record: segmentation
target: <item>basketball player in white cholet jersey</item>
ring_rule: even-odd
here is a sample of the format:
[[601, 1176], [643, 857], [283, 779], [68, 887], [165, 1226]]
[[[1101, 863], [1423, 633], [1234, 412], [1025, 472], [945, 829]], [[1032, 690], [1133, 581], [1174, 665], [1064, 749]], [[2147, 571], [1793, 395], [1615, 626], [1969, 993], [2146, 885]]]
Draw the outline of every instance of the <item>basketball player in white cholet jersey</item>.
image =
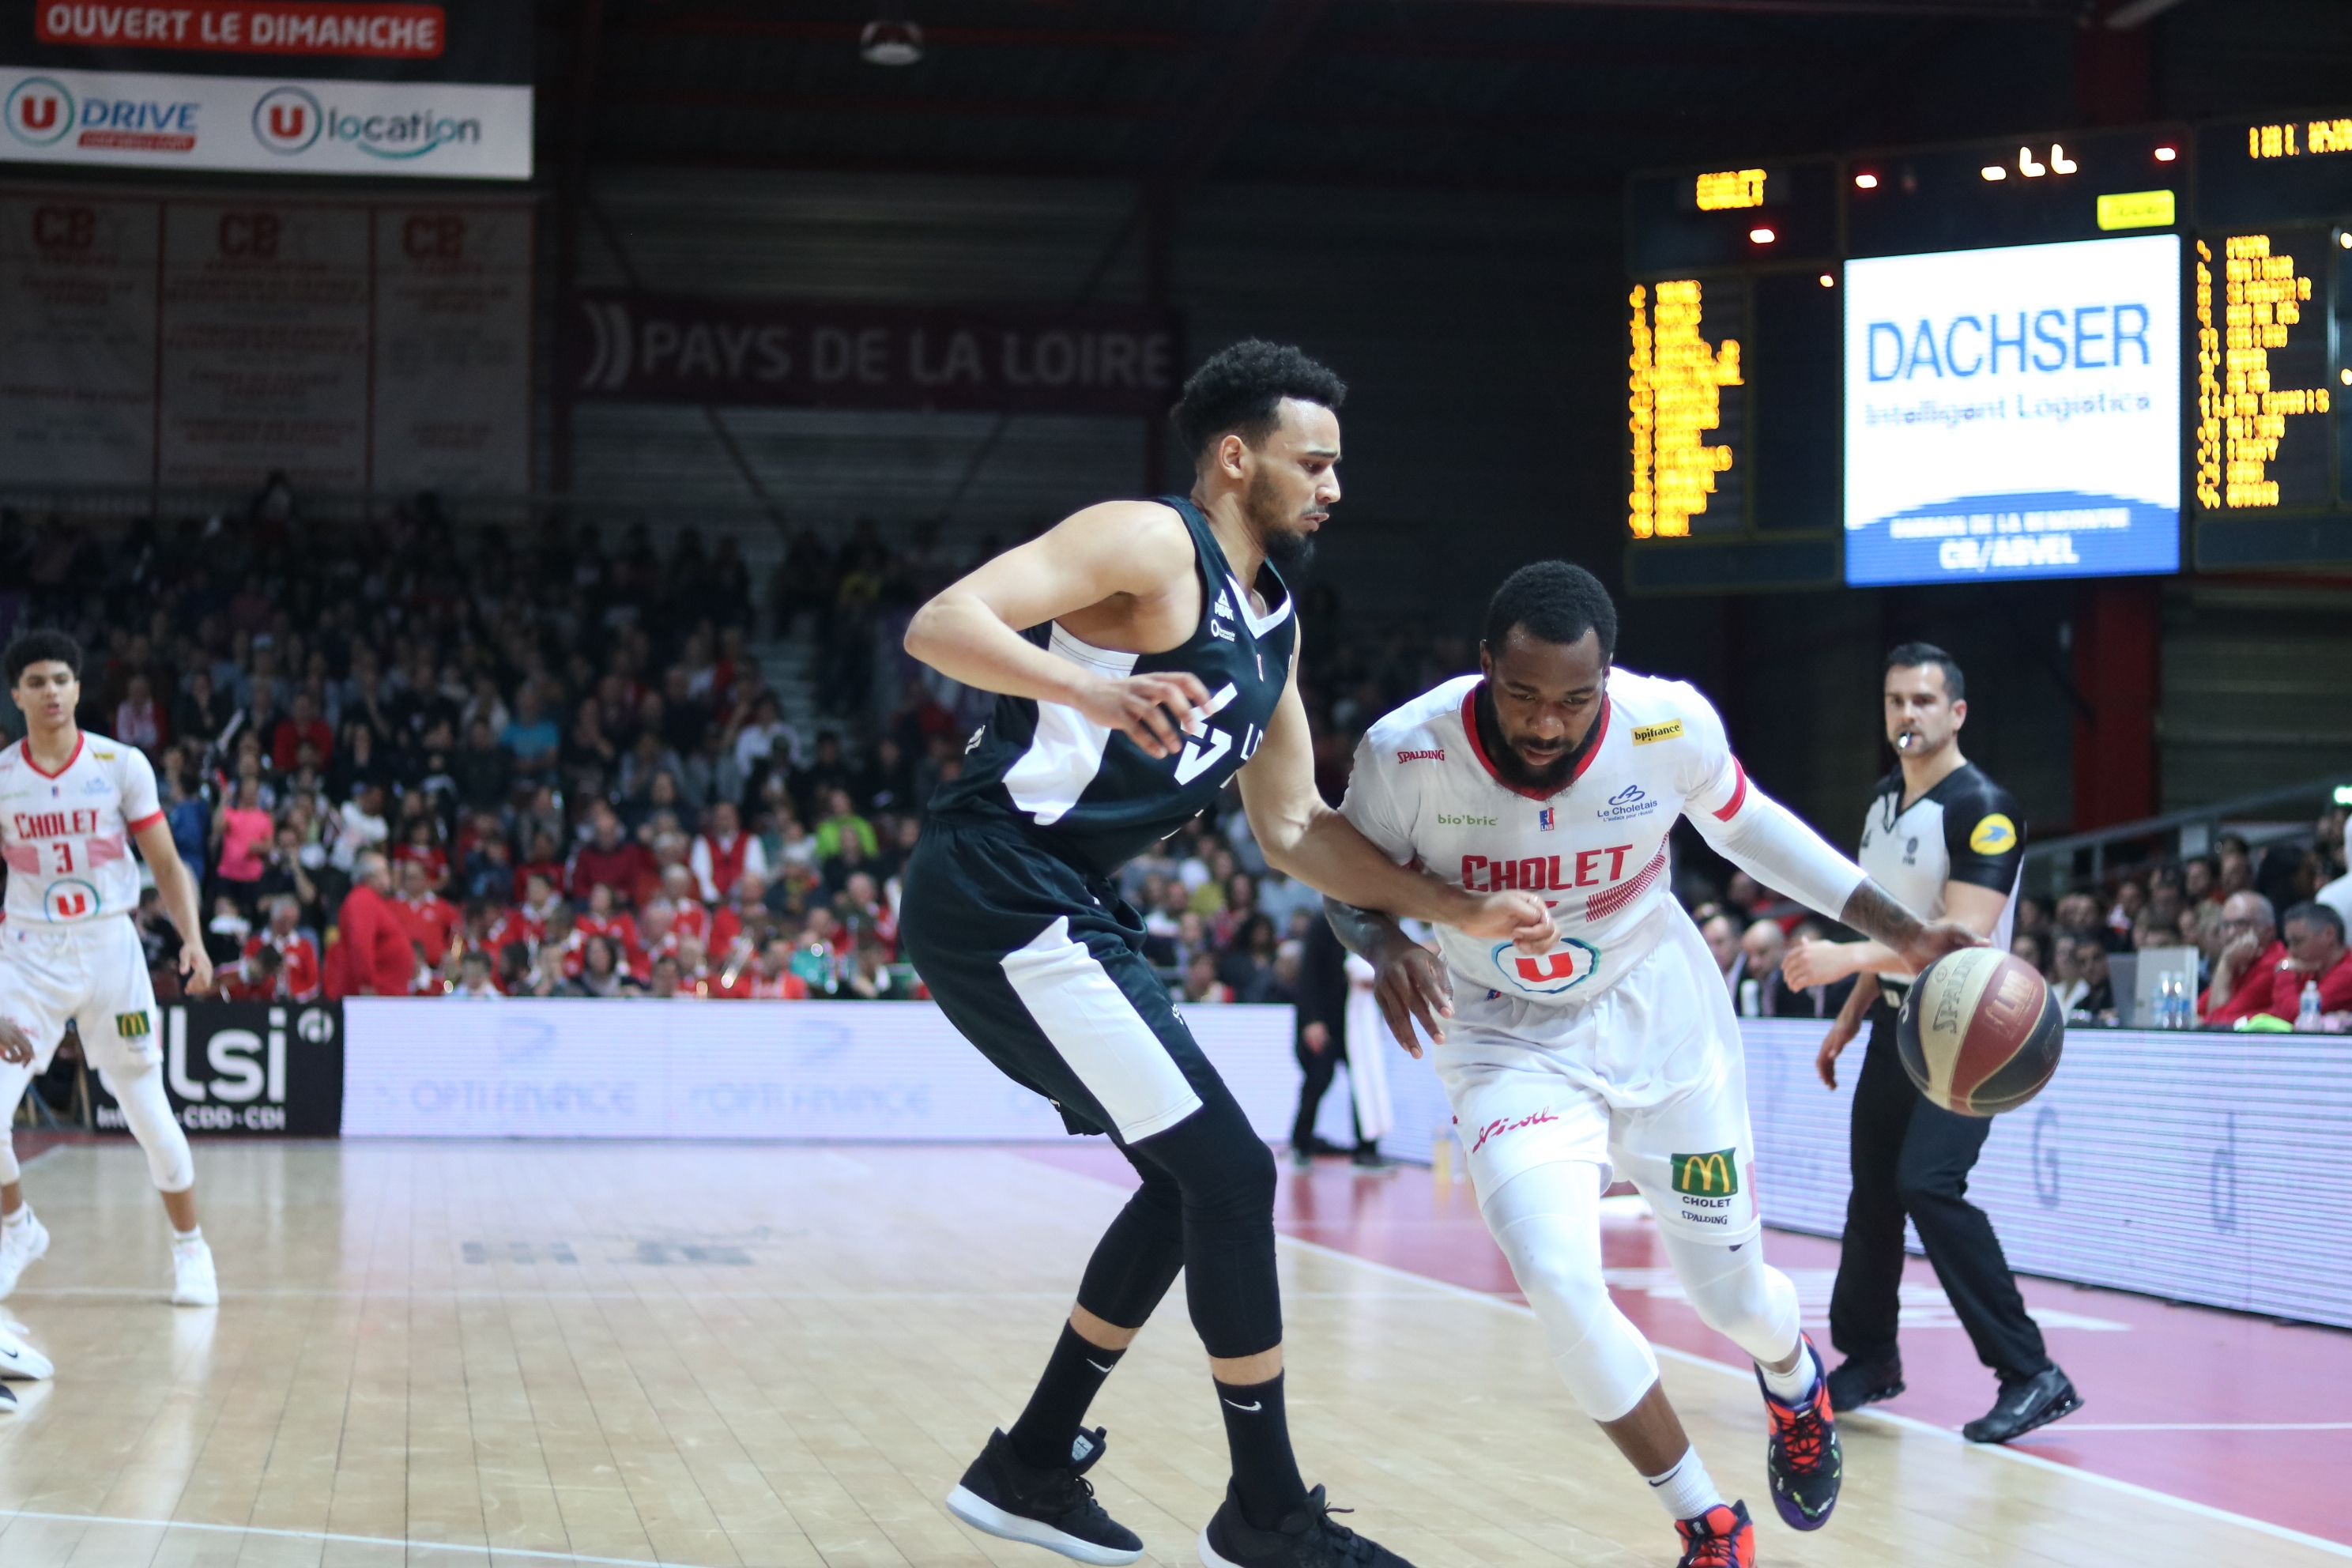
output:
[[[198, 1226], [191, 1149], [164, 1094], [154, 998], [140, 940], [131, 923], [141, 885], [129, 848], [135, 841], [183, 942], [180, 968], [193, 992], [209, 988], [213, 969], [203, 949], [194, 884], [174, 848], [149, 761], [135, 747], [78, 730], [79, 647], [63, 633], [36, 630], [9, 646], [4, 661], [11, 696], [26, 719], [27, 735], [0, 753], [0, 854], [8, 868], [5, 923], [0, 923], [0, 1112], [12, 1113], [32, 1078], [47, 1068], [68, 1020], [144, 1152], [173, 1227], [174, 1304], [212, 1307], [219, 1298], [214, 1262]], [[8, 1142], [0, 1139], [0, 1299], [11, 1292], [24, 1268], [47, 1250], [47, 1235], [23, 1198], [19, 1168]]]
[[1582, 568], [1544, 561], [1512, 574], [1491, 604], [1478, 674], [1451, 680], [1379, 721], [1360, 745], [1342, 812], [1376, 846], [1471, 892], [1510, 888], [1538, 892], [1552, 910], [1559, 942], [1540, 956], [1441, 928], [1438, 958], [1412, 942], [1389, 916], [1326, 901], [1340, 940], [1376, 966], [1376, 995], [1402, 1045], [1417, 1056], [1412, 1017], [1429, 1034], [1486, 1219], [1544, 1326], [1570, 1393], [1637, 1468], [1678, 1524], [1686, 1568], [1747, 1568], [1755, 1537], [1744, 1503], [1727, 1503], [1709, 1478], [1660, 1386], [1654, 1352], [1611, 1301], [1602, 1271], [1599, 1200], [1615, 1174], [1629, 1178], [1648, 1200], [1678, 1279], [1700, 1317], [1754, 1357], [1772, 1425], [1767, 1470], [1780, 1517], [1800, 1531], [1825, 1523], [1839, 1491], [1840, 1457], [1818, 1356], [1801, 1331], [1793, 1285], [1762, 1260], [1741, 1047], [1725, 984], [1696, 929], [1670, 894], [1667, 837], [1678, 816], [1756, 879], [1925, 963], [1981, 939], [1959, 925], [1922, 923], [1744, 775], [1714, 709], [1689, 685], [1610, 668], [1617, 622], [1605, 589]]

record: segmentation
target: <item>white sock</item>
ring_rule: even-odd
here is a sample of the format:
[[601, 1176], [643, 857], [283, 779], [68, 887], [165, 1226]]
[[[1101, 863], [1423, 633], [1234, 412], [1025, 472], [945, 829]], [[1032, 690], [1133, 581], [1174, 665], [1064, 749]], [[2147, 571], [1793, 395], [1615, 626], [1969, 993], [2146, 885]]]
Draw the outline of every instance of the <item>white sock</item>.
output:
[[188, 1247], [203, 1242], [203, 1234], [200, 1226], [184, 1232], [174, 1231], [174, 1247]]
[[0, 1228], [16, 1228], [29, 1222], [33, 1212], [29, 1203], [24, 1203], [15, 1211], [0, 1217]]
[[1687, 1447], [1680, 1459], [1663, 1475], [1643, 1479], [1671, 1517], [1678, 1521], [1696, 1518], [1725, 1501], [1694, 1447]]
[[1759, 1371], [1765, 1386], [1774, 1397], [1788, 1405], [1796, 1405], [1811, 1394], [1816, 1381], [1814, 1359], [1801, 1338], [1797, 1364], [1786, 1373], [1776, 1372], [1759, 1363]]

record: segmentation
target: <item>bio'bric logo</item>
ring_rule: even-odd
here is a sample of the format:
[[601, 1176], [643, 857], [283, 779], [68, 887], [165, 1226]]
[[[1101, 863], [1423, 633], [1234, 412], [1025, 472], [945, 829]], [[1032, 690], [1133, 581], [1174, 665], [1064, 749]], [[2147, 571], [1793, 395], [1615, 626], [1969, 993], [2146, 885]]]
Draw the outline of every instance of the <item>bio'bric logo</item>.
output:
[[72, 95], [63, 84], [47, 77], [37, 76], [22, 79], [7, 95], [4, 110], [8, 131], [19, 141], [32, 146], [48, 146], [58, 142], [70, 132], [76, 120], [76, 105]]
[[265, 93], [255, 104], [252, 124], [257, 141], [272, 153], [290, 156], [306, 152], [323, 138], [331, 142], [348, 143], [367, 155], [383, 160], [403, 161], [422, 157], [448, 143], [481, 142], [482, 127], [479, 120], [455, 118], [423, 110], [402, 113], [354, 113], [322, 105], [313, 94], [299, 87], [286, 84]]

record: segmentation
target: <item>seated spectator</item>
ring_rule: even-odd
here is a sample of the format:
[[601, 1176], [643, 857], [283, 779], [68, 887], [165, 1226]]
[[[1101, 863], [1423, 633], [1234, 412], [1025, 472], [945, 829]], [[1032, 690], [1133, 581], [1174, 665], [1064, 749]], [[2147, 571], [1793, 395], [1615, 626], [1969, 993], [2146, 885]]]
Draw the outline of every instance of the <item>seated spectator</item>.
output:
[[560, 737], [556, 724], [545, 716], [540, 694], [534, 686], [526, 685], [517, 699], [514, 715], [499, 739], [511, 757], [518, 775], [541, 779], [553, 772], [558, 761]]
[[607, 888], [618, 902], [634, 903], [653, 861], [651, 852], [625, 836], [619, 817], [609, 804], [600, 800], [593, 805], [590, 838], [572, 851], [565, 874], [565, 889], [574, 900], [587, 900], [598, 887]]
[[632, 994], [638, 989], [635, 983], [620, 962], [615, 942], [605, 936], [591, 936], [584, 939], [581, 969], [575, 979], [579, 994], [589, 996], [611, 998]]
[[342, 744], [338, 748], [327, 776], [330, 793], [348, 801], [371, 787], [379, 789], [392, 782], [393, 762], [373, 727], [362, 720], [346, 723]]
[[1232, 1003], [1234, 998], [1231, 989], [1217, 978], [1215, 955], [1205, 949], [1192, 955], [1183, 972], [1183, 982], [1177, 998], [1181, 1002], [1198, 1005]]
[[340, 807], [332, 822], [333, 841], [329, 853], [330, 863], [347, 875], [352, 875], [358, 856], [386, 846], [391, 829], [384, 814], [384, 789], [379, 782], [363, 783]]
[[646, 994], [654, 999], [676, 999], [691, 994], [681, 989], [682, 974], [680, 960], [673, 953], [664, 953], [651, 963]]
[[622, 752], [604, 732], [601, 707], [593, 696], [581, 700], [571, 730], [562, 748], [561, 760], [565, 772], [576, 788], [585, 793], [596, 793], [618, 780]]
[[671, 864], [664, 868], [660, 894], [672, 908], [672, 929], [681, 936], [690, 937], [708, 944], [710, 932], [710, 913], [709, 906], [700, 899], [692, 872], [684, 865]]
[[819, 862], [838, 858], [841, 853], [843, 837], [855, 835], [864, 858], [873, 859], [878, 849], [878, 841], [871, 823], [856, 812], [849, 788], [836, 787], [825, 792], [826, 815], [818, 823], [814, 833]]
[[503, 999], [503, 994], [494, 982], [491, 954], [483, 949], [468, 947], [460, 959], [457, 982], [449, 994], [459, 998], [478, 1000]]
[[[1217, 977], [1236, 1001], [1264, 1002], [1274, 984], [1273, 965], [1279, 942], [1272, 921], [1263, 914], [1252, 912], [1225, 946], [1215, 965]], [[1246, 879], [1246, 873], [1237, 874], [1236, 881]]]
[[585, 910], [575, 917], [576, 927], [590, 937], [604, 937], [615, 942], [624, 966], [634, 967], [639, 949], [639, 932], [635, 920], [629, 912], [617, 909], [612, 885], [599, 882], [590, 890]]
[[214, 994], [222, 1000], [236, 1002], [267, 1002], [289, 1000], [283, 956], [277, 949], [249, 942], [244, 957], [215, 971]]
[[513, 776], [512, 761], [488, 721], [477, 718], [468, 727], [467, 742], [452, 763], [458, 800], [467, 809], [494, 812], [506, 806], [511, 799]]
[[761, 946], [755, 968], [751, 972], [748, 992], [751, 998], [800, 1000], [810, 998], [808, 984], [791, 970], [793, 939], [781, 931], [769, 935]]
[[2328, 1027], [2340, 1030], [2352, 1024], [2352, 950], [2347, 950], [2345, 921], [2332, 906], [2312, 900], [2287, 909], [2280, 921], [2288, 959], [2275, 972], [2273, 995], [2265, 1012], [2290, 1024], [2296, 1022], [2306, 985], [2317, 985], [2319, 1009]]
[[724, 800], [709, 807], [709, 828], [694, 838], [688, 863], [703, 900], [715, 904], [728, 898], [738, 878], [748, 871], [759, 873], [763, 884], [768, 868], [758, 838], [741, 832], [737, 807]]
[[267, 740], [274, 767], [281, 773], [289, 773], [296, 767], [298, 750], [306, 742], [312, 748], [319, 764], [331, 763], [334, 747], [334, 734], [318, 712], [315, 700], [307, 691], [298, 691], [293, 698], [289, 715], [278, 722]]
[[562, 881], [564, 867], [553, 835], [541, 829], [530, 840], [530, 858], [516, 868], [519, 884], [527, 893], [529, 880], [535, 876], [542, 878], [551, 889], [559, 888]]
[[117, 705], [112, 721], [112, 738], [152, 753], [161, 746], [165, 738], [165, 718], [155, 700], [147, 676], [137, 673], [130, 678], [123, 700]]
[[2201, 903], [2221, 901], [2217, 863], [2211, 857], [2199, 856], [2187, 860], [2182, 868], [2181, 892], [2184, 900], [2193, 906]]
[[2071, 1001], [2062, 999], [2069, 1022], [2110, 1023], [2116, 1021], [2117, 1010], [2109, 971], [2107, 949], [2104, 938], [2075, 939], [2072, 947], [2075, 974], [2082, 984]]
[[399, 868], [412, 863], [423, 867], [426, 887], [438, 893], [449, 884], [449, 857], [442, 846], [439, 821], [428, 809], [409, 816], [403, 826], [401, 841], [392, 851], [397, 877]]
[[169, 725], [172, 735], [184, 741], [193, 741], [208, 747], [219, 740], [236, 709], [231, 698], [216, 690], [211, 670], [200, 666], [189, 673], [173, 704]]
[[2227, 1026], [2268, 1009], [2275, 988], [2276, 972], [2287, 957], [2285, 945], [2278, 940], [2273, 909], [2268, 900], [2249, 889], [2232, 894], [2223, 901], [2219, 933], [2222, 944], [2213, 960], [2210, 982], [2199, 1003], [2201, 1018], [2210, 1026]]
[[1734, 991], [1741, 960], [1740, 931], [1732, 916], [1717, 905], [1699, 923], [1700, 934], [1709, 949], [1727, 991]]
[[709, 940], [713, 951], [728, 952], [741, 934], [769, 917], [765, 903], [768, 889], [764, 877], [758, 871], [747, 869], [740, 875], [727, 898], [712, 911]]
[[462, 855], [462, 868], [457, 879], [458, 890], [464, 898], [488, 900], [502, 905], [515, 897], [516, 876], [509, 846], [494, 816], [477, 817], [471, 843]]
[[[1736, 1010], [1743, 1016], [1775, 1016], [1773, 991], [1782, 983], [1780, 970], [1787, 951], [1786, 934], [1777, 921], [1759, 915], [1751, 920], [1740, 936], [1738, 971], [1732, 991]], [[1750, 908], [1766, 908], [1767, 898], [1750, 879], [1748, 889], [1755, 894]], [[1757, 985], [1752, 1003], [1745, 989], [1750, 980]], [[1731, 885], [1737, 890], [1740, 884], [1736, 875]]]
[[526, 872], [523, 878], [522, 897], [515, 911], [516, 925], [520, 938], [534, 947], [546, 939], [551, 920], [562, 903], [556, 893], [553, 876], [543, 868]]
[[791, 970], [805, 983], [814, 997], [830, 997], [839, 994], [845, 966], [839, 942], [841, 933], [838, 922], [828, 909], [820, 907], [812, 910], [800, 940], [796, 942], [791, 962]]
[[320, 955], [310, 938], [299, 929], [300, 908], [294, 897], [280, 895], [268, 900], [268, 926], [247, 938], [243, 956], [249, 960], [266, 948], [278, 954], [284, 999], [311, 1002], [321, 995], [322, 979]]

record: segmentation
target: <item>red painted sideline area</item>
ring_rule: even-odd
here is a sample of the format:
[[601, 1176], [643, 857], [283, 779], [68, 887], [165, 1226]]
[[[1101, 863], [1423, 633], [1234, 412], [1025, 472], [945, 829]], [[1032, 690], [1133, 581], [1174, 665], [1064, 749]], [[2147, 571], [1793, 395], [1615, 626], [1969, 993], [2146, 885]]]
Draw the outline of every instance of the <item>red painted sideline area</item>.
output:
[[[2352, 1333], [2164, 1302], [2154, 1299], [2021, 1277], [2020, 1284], [2056, 1359], [2086, 1398], [2083, 1411], [2012, 1446], [2042, 1458], [2352, 1546], [2352, 1523], [2326, 1477], [2352, 1475]], [[1522, 1302], [1507, 1264], [1487, 1234], [1467, 1182], [1436, 1184], [1428, 1170], [1408, 1166], [1390, 1175], [1357, 1176], [1345, 1160], [1322, 1160], [1307, 1173], [1284, 1168], [1276, 1224], [1281, 1233], [1433, 1279]], [[1923, 1259], [1912, 1258], [1906, 1277], [1903, 1351], [1908, 1392], [1879, 1408], [1952, 1429], [1988, 1409], [1996, 1391]], [[1617, 1303], [1654, 1342], [1737, 1366], [1746, 1360], [1735, 1345], [1706, 1328], [1680, 1295], [1639, 1198], [1612, 1201], [1603, 1251]], [[1767, 1256], [1796, 1280], [1808, 1328], [1832, 1365], [1825, 1307], [1839, 1250], [1834, 1241], [1769, 1231]], [[1134, 1173], [1113, 1148], [1090, 1141], [1023, 1152], [1092, 1177], [1132, 1185]]]

